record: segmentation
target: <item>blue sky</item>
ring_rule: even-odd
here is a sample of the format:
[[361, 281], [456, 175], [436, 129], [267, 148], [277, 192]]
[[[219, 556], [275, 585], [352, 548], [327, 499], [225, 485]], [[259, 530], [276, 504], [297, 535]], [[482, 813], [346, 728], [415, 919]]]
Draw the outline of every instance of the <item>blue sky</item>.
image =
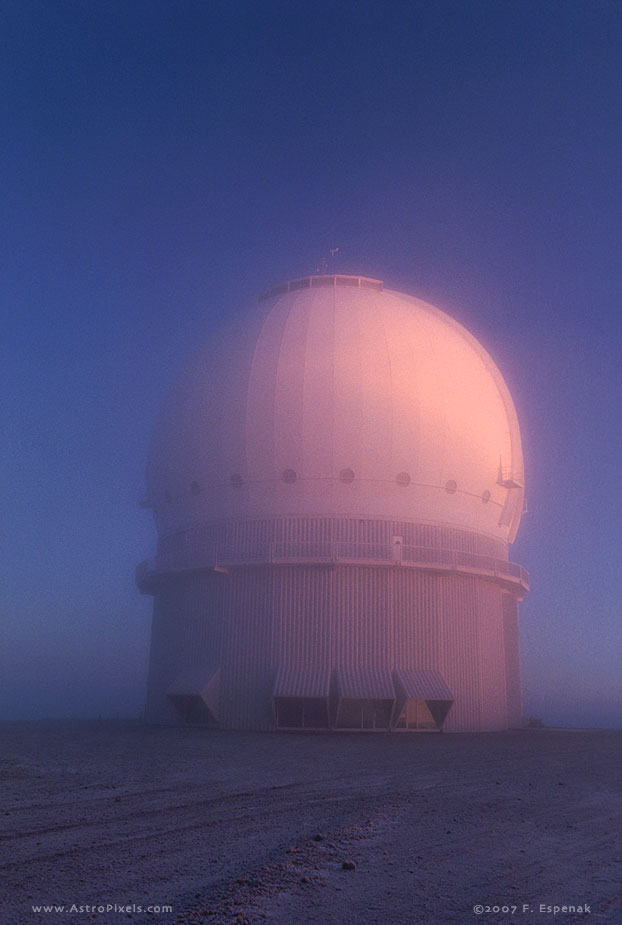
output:
[[133, 568], [156, 547], [149, 511], [139, 509], [150, 431], [166, 389], [201, 338], [251, 303], [266, 286], [314, 271], [322, 254], [339, 246], [335, 270], [369, 275], [436, 304], [463, 322], [495, 356], [512, 390], [524, 432], [529, 510], [511, 555], [531, 571], [533, 590], [523, 605], [521, 631], [526, 711], [553, 723], [622, 725], [620, 410], [620, 247], [622, 107], [622, 6], [615, 2], [449, 2], [118, 2], [4, 2], [0, 4], [2, 243], [0, 403], [2, 430], [2, 620], [0, 718], [140, 713], [144, 697], [151, 603], [134, 589]]

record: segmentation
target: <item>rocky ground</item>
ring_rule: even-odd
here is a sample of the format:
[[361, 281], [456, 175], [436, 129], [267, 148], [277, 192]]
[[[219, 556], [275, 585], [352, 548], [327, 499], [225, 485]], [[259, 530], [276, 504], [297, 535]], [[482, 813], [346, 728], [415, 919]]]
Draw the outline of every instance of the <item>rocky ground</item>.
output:
[[[297, 735], [218, 732], [195, 729], [162, 729], [130, 724], [25, 723], [0, 725], [1, 838], [0, 921], [5, 925], [115, 923], [282, 923], [443, 925], [447, 923], [622, 923], [622, 774], [622, 732], [553, 730], [475, 735]], [[540, 911], [542, 906], [589, 906], [589, 912]], [[65, 906], [65, 910], [32, 912], [38, 905]], [[172, 911], [146, 911], [149, 906], [172, 906]]]

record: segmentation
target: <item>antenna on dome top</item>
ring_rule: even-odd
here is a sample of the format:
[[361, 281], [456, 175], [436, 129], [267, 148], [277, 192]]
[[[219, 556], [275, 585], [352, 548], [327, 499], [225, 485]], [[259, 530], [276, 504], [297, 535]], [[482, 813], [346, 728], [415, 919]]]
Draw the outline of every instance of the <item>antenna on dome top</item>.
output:
[[[323, 275], [328, 275], [328, 263], [329, 257], [323, 256], [321, 259], [320, 266], [316, 268], [316, 273]], [[334, 258], [334, 257], [339, 250], [339, 247], [329, 250], [330, 259]]]

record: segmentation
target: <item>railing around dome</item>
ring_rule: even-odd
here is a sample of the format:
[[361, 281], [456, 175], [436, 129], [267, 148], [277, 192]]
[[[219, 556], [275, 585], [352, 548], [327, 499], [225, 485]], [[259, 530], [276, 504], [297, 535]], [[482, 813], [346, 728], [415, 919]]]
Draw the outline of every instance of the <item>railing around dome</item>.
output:
[[313, 288], [330, 286], [335, 287], [343, 286], [370, 289], [378, 291], [382, 291], [384, 287], [383, 281], [365, 277], [336, 274], [322, 274], [292, 280], [276, 286], [260, 295], [259, 300], [270, 299], [289, 292]]
[[332, 566], [338, 564], [352, 564], [372, 566], [384, 565], [477, 575], [502, 581], [521, 588], [525, 592], [529, 590], [529, 572], [518, 564], [489, 556], [440, 547], [353, 543], [328, 541], [308, 542], [289, 542], [278, 541], [245, 547], [241, 546], [231, 547], [215, 543], [206, 543], [203, 547], [185, 548], [165, 552], [140, 564], [137, 569], [137, 583], [143, 590], [164, 577], [184, 572], [206, 569], [226, 571], [245, 566], [302, 564]]

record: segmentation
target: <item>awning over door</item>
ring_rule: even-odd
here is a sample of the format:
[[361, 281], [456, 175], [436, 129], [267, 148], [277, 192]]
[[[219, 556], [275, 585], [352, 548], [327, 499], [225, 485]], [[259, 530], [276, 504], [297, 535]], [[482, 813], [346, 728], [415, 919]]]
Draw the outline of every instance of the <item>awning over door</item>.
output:
[[330, 682], [330, 670], [322, 666], [282, 666], [277, 669], [273, 690], [273, 697], [288, 697], [321, 698], [329, 696]]
[[348, 666], [335, 669], [335, 690], [338, 698], [379, 700], [395, 701], [395, 693], [390, 670], [382, 667]]
[[[425, 669], [409, 669], [399, 668], [393, 670], [393, 680], [397, 697], [395, 716], [396, 720], [396, 728], [426, 728], [433, 725], [440, 729], [454, 701], [453, 695], [441, 674], [437, 670]], [[422, 705], [418, 710], [414, 709], [417, 703]]]
[[393, 677], [398, 698], [401, 694], [405, 699], [440, 700], [454, 700], [453, 694], [439, 671], [396, 668], [393, 672]]
[[218, 720], [220, 673], [220, 668], [204, 669], [195, 668], [187, 670], [181, 673], [167, 690], [167, 695], [186, 723], [216, 724]]
[[356, 730], [387, 730], [390, 726], [395, 700], [395, 693], [390, 670], [382, 667], [373, 666], [349, 666], [337, 668], [334, 673], [333, 697], [335, 713], [335, 727], [339, 729]]
[[302, 666], [289, 665], [278, 667], [273, 688], [273, 701], [276, 727], [282, 729], [329, 729], [329, 711], [330, 669], [323, 667], [306, 665]]

